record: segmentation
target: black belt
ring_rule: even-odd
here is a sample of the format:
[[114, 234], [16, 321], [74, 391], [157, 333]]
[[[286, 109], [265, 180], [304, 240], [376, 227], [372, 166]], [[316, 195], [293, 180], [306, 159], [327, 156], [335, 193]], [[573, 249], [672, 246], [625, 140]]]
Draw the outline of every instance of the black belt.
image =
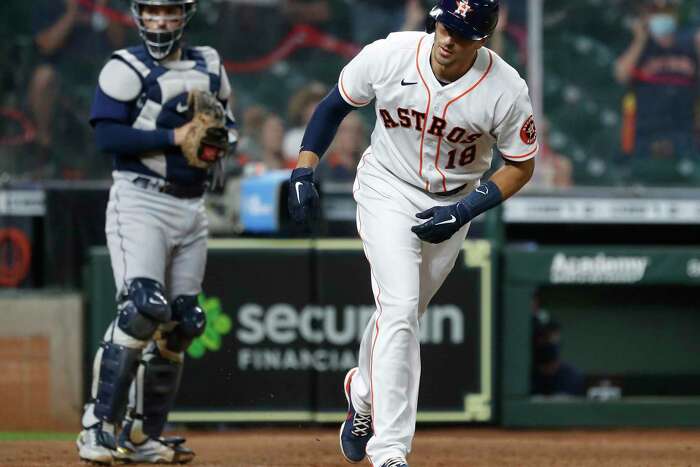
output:
[[429, 193], [437, 196], [446, 197], [452, 196], [458, 193], [467, 187], [468, 183], [458, 187], [454, 189], [444, 192], [431, 192]]
[[145, 177], [138, 177], [132, 181], [136, 185], [142, 188], [164, 193], [177, 198], [188, 199], [202, 197], [206, 189], [204, 185], [180, 185], [169, 182], [161, 183]]

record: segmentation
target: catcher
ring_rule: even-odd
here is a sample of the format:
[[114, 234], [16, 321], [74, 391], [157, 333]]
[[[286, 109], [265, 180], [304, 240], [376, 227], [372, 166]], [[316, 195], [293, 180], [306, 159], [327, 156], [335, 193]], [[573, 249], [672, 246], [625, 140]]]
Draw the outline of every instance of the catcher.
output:
[[93, 462], [186, 463], [195, 456], [181, 438], [162, 438], [162, 431], [176, 396], [183, 369], [183, 354], [192, 341], [204, 332], [207, 318], [197, 302], [205, 267], [208, 226], [202, 199], [211, 175], [236, 144], [236, 127], [229, 104], [231, 88], [217, 51], [209, 47], [182, 47], [183, 30], [196, 11], [196, 0], [132, 0], [132, 12], [144, 44], [115, 52], [101, 71], [91, 113], [98, 149], [113, 155], [113, 182], [106, 214], [106, 234], [117, 293], [117, 317], [108, 328], [94, 359], [91, 399], [86, 405], [77, 442], [80, 459]]

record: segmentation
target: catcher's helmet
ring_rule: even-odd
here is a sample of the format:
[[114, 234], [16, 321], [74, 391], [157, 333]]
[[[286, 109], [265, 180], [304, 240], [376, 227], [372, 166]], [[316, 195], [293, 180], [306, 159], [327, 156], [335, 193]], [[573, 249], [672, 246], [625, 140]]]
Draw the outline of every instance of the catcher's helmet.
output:
[[427, 32], [431, 33], [435, 31], [436, 22], [440, 22], [446, 27], [463, 37], [470, 40], [479, 40], [489, 37], [493, 32], [498, 21], [499, 5], [499, 0], [438, 0], [437, 4], [432, 8], [427, 19], [426, 28]]
[[[185, 27], [196, 11], [196, 4], [197, 0], [132, 0], [131, 7], [131, 12], [138, 27], [140, 36], [144, 42], [149, 53], [155, 60], [160, 60], [166, 57], [174, 50], [176, 50], [182, 37]], [[170, 5], [182, 7], [181, 12], [176, 18], [182, 20], [181, 26], [173, 31], [157, 30], [148, 29], [145, 25], [142, 9], [145, 6], [170, 6]]]

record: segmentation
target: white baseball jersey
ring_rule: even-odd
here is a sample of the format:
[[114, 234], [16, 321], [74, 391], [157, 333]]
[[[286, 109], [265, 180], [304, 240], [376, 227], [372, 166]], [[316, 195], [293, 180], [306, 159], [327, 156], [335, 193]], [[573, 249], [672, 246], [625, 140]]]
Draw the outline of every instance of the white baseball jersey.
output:
[[351, 105], [360, 107], [375, 99], [377, 121], [369, 147], [359, 165], [353, 191], [357, 206], [357, 226], [370, 267], [376, 308], [361, 340], [358, 367], [349, 385], [353, 406], [358, 413], [371, 414], [374, 434], [367, 444], [366, 453], [372, 464], [377, 467], [394, 458], [404, 459], [410, 451], [415, 428], [421, 367], [418, 320], [454, 266], [470, 224], [465, 225], [448, 240], [435, 245], [421, 241], [410, 229], [423, 221], [414, 215], [431, 207], [452, 205], [471, 190], [490, 166], [494, 143], [506, 159], [522, 162], [535, 156], [538, 146], [527, 86], [514, 69], [489, 49], [481, 47], [471, 69], [457, 81], [443, 86], [437, 79], [429, 62], [435, 35], [401, 31], [367, 46], [342, 71], [338, 85], [341, 95]]
[[435, 35], [422, 32], [399, 32], [366, 46], [342, 71], [338, 84], [341, 95], [348, 104], [357, 107], [365, 106], [375, 99], [377, 120], [371, 139], [372, 153], [387, 170], [408, 183], [434, 193], [444, 192], [478, 180], [490, 166], [494, 142], [505, 159], [524, 161], [535, 156], [538, 146], [527, 85], [516, 71], [491, 50], [482, 46], [471, 69], [459, 79], [446, 85], [441, 84], [432, 71], [429, 59]]

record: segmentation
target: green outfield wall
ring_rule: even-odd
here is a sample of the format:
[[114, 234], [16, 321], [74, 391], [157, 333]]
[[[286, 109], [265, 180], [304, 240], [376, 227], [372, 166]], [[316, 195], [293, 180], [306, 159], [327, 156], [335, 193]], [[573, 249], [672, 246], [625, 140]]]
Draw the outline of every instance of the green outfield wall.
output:
[[[646, 426], [700, 426], [700, 312], [696, 303], [700, 278], [700, 248], [596, 246], [592, 247], [508, 245], [500, 251], [487, 241], [467, 241], [454, 270], [426, 316], [421, 333], [423, 368], [419, 422], [496, 423], [511, 427]], [[369, 271], [358, 240], [236, 240], [211, 242], [202, 300], [210, 321], [205, 335], [190, 348], [181, 394], [170, 420], [184, 422], [331, 422], [342, 417], [343, 396], [337, 387], [346, 368], [353, 364], [363, 322], [373, 310]], [[561, 359], [576, 368], [585, 379], [585, 392], [577, 397], [533, 395], [532, 313], [545, 310], [561, 325]], [[92, 249], [86, 270], [88, 311], [86, 351], [90, 359], [114, 313], [114, 285], [106, 249]]]

